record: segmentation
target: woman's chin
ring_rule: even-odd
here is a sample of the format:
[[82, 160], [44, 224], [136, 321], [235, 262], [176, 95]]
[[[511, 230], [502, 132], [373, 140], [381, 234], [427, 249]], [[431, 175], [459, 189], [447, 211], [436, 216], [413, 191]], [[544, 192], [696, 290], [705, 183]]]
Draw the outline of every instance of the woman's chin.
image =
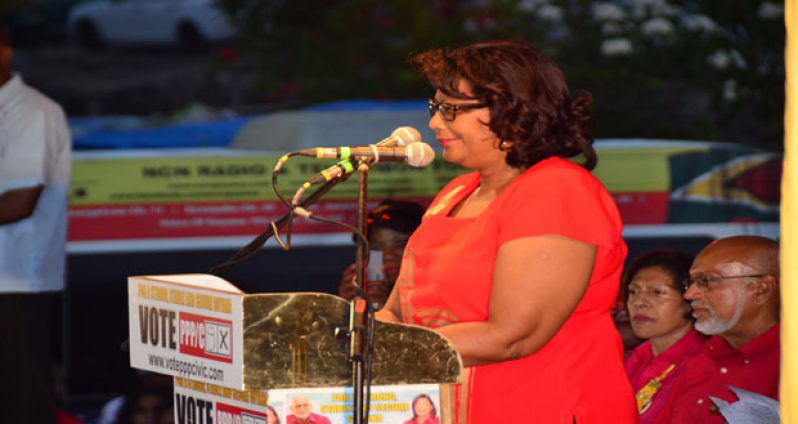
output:
[[632, 325], [632, 332], [637, 339], [646, 340], [662, 335], [661, 332], [655, 330], [642, 325], [636, 325], [638, 326]]
[[472, 169], [467, 166], [467, 162], [461, 154], [444, 149], [442, 156], [444, 160], [450, 163], [458, 165], [465, 168]]

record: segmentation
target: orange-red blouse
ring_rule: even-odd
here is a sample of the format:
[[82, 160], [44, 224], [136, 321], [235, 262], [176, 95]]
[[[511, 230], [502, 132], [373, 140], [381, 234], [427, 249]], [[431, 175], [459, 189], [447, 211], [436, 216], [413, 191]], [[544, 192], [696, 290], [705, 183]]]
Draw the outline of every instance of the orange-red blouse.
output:
[[534, 165], [508, 184], [479, 216], [472, 218], [449, 217], [450, 210], [480, 185], [478, 172], [455, 177], [436, 197], [427, 210], [421, 225], [411, 238], [405, 252], [398, 289], [404, 322], [435, 328], [461, 322], [485, 321], [488, 317], [494, 263], [499, 247], [508, 240], [546, 234], [557, 234], [598, 246], [594, 267], [587, 291], [575, 310], [551, 340], [537, 352], [521, 359], [466, 369], [467, 380], [459, 393], [458, 424], [476, 424], [497, 422], [522, 415], [542, 423], [635, 423], [636, 409], [630, 385], [624, 372], [622, 345], [610, 315], [619, 286], [619, 278], [628, 248], [621, 237], [622, 225], [617, 208], [607, 191], [595, 177], [578, 165], [561, 158], [549, 158]]

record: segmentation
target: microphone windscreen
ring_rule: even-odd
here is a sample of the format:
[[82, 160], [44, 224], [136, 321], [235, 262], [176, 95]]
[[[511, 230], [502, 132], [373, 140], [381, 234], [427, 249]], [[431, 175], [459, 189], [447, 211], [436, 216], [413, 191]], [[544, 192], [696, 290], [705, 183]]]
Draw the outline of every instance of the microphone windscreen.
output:
[[412, 127], [408, 126], [403, 126], [395, 129], [391, 134], [391, 138], [395, 139], [398, 146], [406, 146], [421, 141], [421, 136], [418, 130]]
[[419, 141], [405, 146], [406, 152], [406, 157], [405, 162], [414, 167], [424, 167], [430, 164], [434, 159], [435, 153], [430, 145]]

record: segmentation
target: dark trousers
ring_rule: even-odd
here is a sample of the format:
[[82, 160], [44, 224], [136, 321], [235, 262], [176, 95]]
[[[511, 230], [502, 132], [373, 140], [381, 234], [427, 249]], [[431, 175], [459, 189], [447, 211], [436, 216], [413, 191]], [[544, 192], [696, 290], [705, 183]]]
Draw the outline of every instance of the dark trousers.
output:
[[47, 424], [56, 422], [56, 403], [52, 372], [53, 364], [50, 353], [50, 336], [52, 306], [57, 296], [53, 294], [12, 294], [0, 293], [0, 379], [3, 389], [0, 398], [0, 423], [35, 423]]

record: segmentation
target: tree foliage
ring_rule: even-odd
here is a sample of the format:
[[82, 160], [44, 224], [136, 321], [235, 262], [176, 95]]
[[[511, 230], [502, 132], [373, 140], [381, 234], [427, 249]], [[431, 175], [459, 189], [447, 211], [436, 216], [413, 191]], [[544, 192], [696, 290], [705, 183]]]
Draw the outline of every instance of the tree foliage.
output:
[[297, 105], [344, 98], [401, 99], [427, 97], [430, 90], [405, 61], [410, 54], [432, 48], [460, 45], [479, 40], [505, 38], [524, 39], [548, 52], [564, 68], [572, 88], [583, 88], [593, 92], [596, 110], [594, 134], [599, 137], [649, 137], [707, 139], [753, 143], [772, 147], [781, 146], [784, 93], [784, 39], [783, 8], [780, 3], [758, 0], [712, 0], [700, 1], [622, 0], [613, 1], [561, 0], [307, 0], [301, 1], [219, 0], [240, 32], [240, 51], [258, 55], [260, 70], [257, 88], [268, 99]]

